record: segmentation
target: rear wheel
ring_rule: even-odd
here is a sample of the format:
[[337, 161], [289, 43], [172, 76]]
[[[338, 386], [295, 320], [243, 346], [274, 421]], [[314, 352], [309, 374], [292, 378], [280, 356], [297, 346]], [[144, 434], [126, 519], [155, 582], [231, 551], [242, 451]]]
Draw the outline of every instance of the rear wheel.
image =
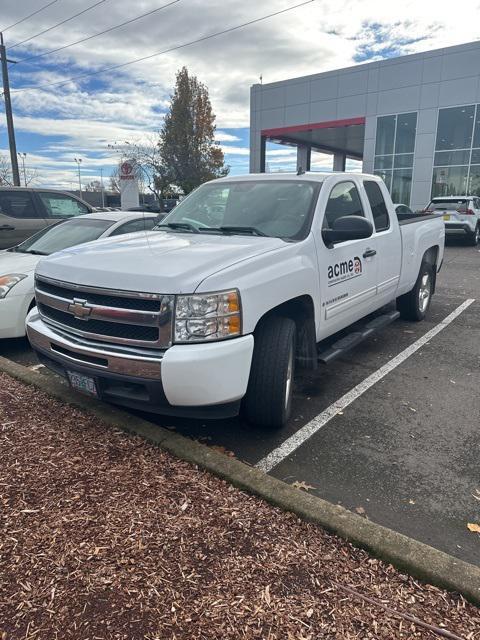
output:
[[261, 426], [278, 428], [283, 426], [290, 418], [295, 367], [296, 331], [296, 326], [294, 321], [288, 318], [278, 317], [272, 317], [263, 321], [255, 333], [255, 344], [248, 387], [244, 402], [244, 412], [248, 421]]
[[480, 224], [477, 224], [475, 231], [471, 233], [468, 233], [467, 239], [469, 244], [472, 246], [476, 246], [479, 244], [480, 240]]
[[402, 318], [406, 320], [419, 321], [424, 319], [429, 308], [433, 290], [433, 269], [431, 265], [423, 262], [415, 286], [411, 291], [397, 298], [397, 308], [400, 312]]

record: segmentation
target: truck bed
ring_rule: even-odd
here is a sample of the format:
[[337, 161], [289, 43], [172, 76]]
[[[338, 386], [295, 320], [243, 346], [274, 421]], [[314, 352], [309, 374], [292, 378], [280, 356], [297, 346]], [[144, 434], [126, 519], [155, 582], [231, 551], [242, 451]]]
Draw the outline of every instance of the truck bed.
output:
[[437, 218], [438, 216], [430, 214], [429, 215], [423, 214], [414, 213], [410, 214], [411, 213], [397, 213], [397, 217], [400, 225], [404, 225], [426, 220]]

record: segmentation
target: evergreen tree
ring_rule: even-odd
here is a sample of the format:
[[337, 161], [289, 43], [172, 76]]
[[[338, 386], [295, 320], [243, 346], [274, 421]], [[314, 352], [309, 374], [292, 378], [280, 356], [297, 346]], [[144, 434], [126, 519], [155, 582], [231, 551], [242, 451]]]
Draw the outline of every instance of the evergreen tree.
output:
[[230, 168], [225, 165], [223, 151], [215, 142], [215, 116], [213, 112], [207, 88], [194, 76], [190, 76], [185, 66], [176, 75], [176, 84], [169, 111], [166, 115], [160, 135], [159, 145], [161, 158], [161, 181], [163, 185], [174, 184], [187, 194], [202, 183], [215, 178], [226, 176]]

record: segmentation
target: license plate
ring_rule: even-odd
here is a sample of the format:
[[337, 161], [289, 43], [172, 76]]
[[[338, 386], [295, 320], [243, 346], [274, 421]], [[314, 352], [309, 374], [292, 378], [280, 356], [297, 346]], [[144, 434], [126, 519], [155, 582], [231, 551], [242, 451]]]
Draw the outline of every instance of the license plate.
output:
[[450, 215], [443, 215], [443, 219], [446, 221], [449, 221], [450, 219]]
[[98, 393], [95, 381], [94, 379], [88, 376], [76, 372], [66, 371], [67, 375], [72, 388], [81, 392], [85, 394], [93, 396], [98, 397]]

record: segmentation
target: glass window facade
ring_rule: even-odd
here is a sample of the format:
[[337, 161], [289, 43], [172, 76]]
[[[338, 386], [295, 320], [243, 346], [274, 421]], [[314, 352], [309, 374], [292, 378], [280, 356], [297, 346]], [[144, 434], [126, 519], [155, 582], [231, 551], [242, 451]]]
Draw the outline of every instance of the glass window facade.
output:
[[417, 112], [412, 112], [394, 115], [378, 117], [377, 122], [374, 168], [374, 173], [383, 179], [395, 203], [410, 204], [410, 199], [417, 120]]
[[432, 197], [463, 195], [480, 195], [480, 105], [469, 105], [465, 106], [440, 109], [438, 120], [432, 184]]

